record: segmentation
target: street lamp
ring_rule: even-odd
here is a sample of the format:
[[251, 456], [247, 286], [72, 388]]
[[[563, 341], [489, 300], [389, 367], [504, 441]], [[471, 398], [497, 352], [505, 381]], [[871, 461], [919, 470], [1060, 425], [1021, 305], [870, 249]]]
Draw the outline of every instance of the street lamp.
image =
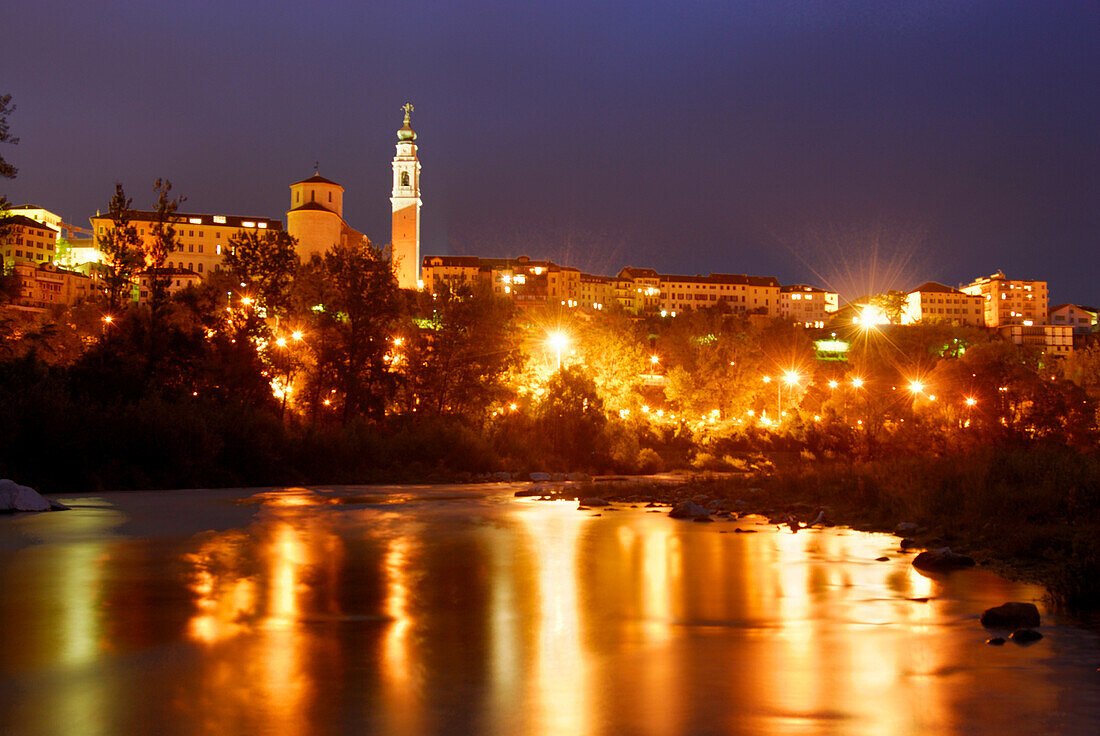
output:
[[558, 330], [548, 334], [548, 343], [551, 348], [555, 350], [556, 354], [557, 366], [559, 372], [561, 369], [561, 359], [562, 351], [567, 347], [569, 340], [568, 336], [563, 332]]

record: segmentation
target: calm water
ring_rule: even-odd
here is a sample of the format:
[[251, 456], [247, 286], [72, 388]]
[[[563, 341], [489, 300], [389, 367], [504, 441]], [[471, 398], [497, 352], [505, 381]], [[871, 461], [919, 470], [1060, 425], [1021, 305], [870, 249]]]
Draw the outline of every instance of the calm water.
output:
[[[72, 512], [0, 518], [0, 734], [556, 734], [799, 734], [1100, 733], [1100, 642], [1097, 635], [1045, 614], [1042, 642], [991, 648], [976, 618], [984, 608], [1009, 600], [1038, 600], [1042, 591], [975, 570], [932, 579], [914, 572], [892, 537], [839, 530], [783, 532], [748, 521], [694, 524], [637, 508], [585, 513], [568, 504], [515, 500], [509, 487], [132, 492], [66, 499], [78, 507]], [[759, 534], [732, 533], [738, 524]]]

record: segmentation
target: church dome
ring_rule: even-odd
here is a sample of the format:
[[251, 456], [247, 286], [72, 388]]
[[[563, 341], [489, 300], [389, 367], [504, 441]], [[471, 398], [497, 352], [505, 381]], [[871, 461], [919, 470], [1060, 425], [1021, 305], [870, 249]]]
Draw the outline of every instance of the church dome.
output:
[[403, 127], [398, 130], [397, 134], [399, 141], [415, 141], [416, 137], [416, 132], [411, 128], [410, 114], [413, 109], [412, 103], [406, 103], [402, 108], [404, 111]]

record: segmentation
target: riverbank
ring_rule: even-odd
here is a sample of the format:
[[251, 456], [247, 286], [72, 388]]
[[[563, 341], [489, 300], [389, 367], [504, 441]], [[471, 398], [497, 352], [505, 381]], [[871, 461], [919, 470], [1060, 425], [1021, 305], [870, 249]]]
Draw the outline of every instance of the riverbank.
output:
[[1013, 579], [1039, 583], [1046, 587], [1054, 604], [1077, 609], [1100, 609], [1100, 462], [1095, 455], [1057, 447], [988, 450], [963, 456], [898, 458], [871, 462], [807, 462], [761, 472], [720, 476], [689, 476], [644, 482], [603, 481], [579, 485], [564, 492], [577, 497], [597, 496], [610, 500], [674, 505], [687, 500], [738, 514], [760, 514], [781, 522], [789, 517], [806, 524], [824, 509], [825, 524], [899, 534], [899, 545], [915, 550], [948, 546]]

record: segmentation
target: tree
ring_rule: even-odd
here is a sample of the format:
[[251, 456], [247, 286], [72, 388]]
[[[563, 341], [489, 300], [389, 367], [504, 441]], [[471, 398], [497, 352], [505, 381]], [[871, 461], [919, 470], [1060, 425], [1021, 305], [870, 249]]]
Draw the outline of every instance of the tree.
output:
[[606, 453], [606, 438], [604, 430], [607, 420], [594, 380], [579, 366], [565, 366], [552, 376], [546, 387], [546, 393], [537, 410], [537, 421], [541, 436], [545, 438], [557, 458], [566, 462], [570, 468], [591, 468], [600, 465]]
[[316, 259], [301, 269], [295, 283], [295, 298], [302, 316], [309, 319], [308, 344], [313, 360], [308, 372], [308, 393], [315, 417], [322, 403], [339, 408], [344, 423], [359, 415], [382, 418], [395, 386], [395, 377], [386, 360], [397, 315], [399, 293], [390, 260], [366, 238], [359, 242], [335, 245], [322, 259]]
[[170, 279], [164, 268], [169, 254], [177, 249], [178, 243], [174, 224], [178, 206], [187, 199], [183, 197], [169, 198], [169, 194], [172, 188], [170, 181], [158, 178], [154, 184], [154, 190], [157, 194], [157, 200], [154, 211], [152, 237], [144, 242], [144, 253], [146, 266], [150, 281], [150, 303], [154, 316], [162, 309], [167, 300]]
[[297, 240], [285, 231], [247, 229], [240, 231], [228, 240], [228, 251], [223, 258], [223, 263], [242, 290], [258, 302], [258, 306], [266, 316], [278, 319], [284, 316], [289, 307], [290, 289], [298, 263], [296, 251]]
[[900, 324], [902, 316], [907, 305], [907, 293], [897, 290], [889, 290], [882, 294], [875, 295], [870, 298], [869, 303], [881, 311], [882, 313], [891, 324]]
[[[14, 112], [16, 108], [11, 102], [11, 94], [0, 95], [0, 143], [17, 144], [19, 139], [11, 135], [8, 120], [8, 115]], [[18, 172], [17, 168], [7, 162], [0, 155], [0, 177], [11, 179], [15, 178]]]
[[[17, 144], [19, 139], [11, 135], [7, 116], [15, 110], [15, 106], [11, 104], [11, 94], [0, 95], [0, 143]], [[11, 179], [15, 178], [18, 170], [0, 156], [0, 177]], [[5, 196], [0, 195], [0, 220], [4, 217], [9, 204]], [[4, 227], [0, 223], [0, 235], [4, 234]]]
[[507, 392], [504, 382], [505, 373], [520, 363], [522, 358], [514, 322], [515, 309], [511, 302], [498, 298], [486, 288], [475, 293], [465, 290], [455, 294], [443, 288], [434, 300], [425, 295], [425, 312], [430, 308], [434, 313], [430, 319], [419, 320], [419, 326], [409, 330], [402, 338], [400, 349], [394, 351], [394, 363], [405, 375], [404, 402], [407, 409], [433, 414], [454, 414], [476, 421], [484, 420], [490, 405], [503, 399]]
[[104, 281], [109, 311], [116, 312], [125, 299], [129, 303], [133, 277], [142, 264], [141, 240], [135, 227], [131, 224], [132, 212], [130, 206], [133, 200], [126, 198], [122, 183], [116, 183], [115, 192], [108, 207], [108, 214], [113, 224], [99, 239], [99, 246], [105, 257], [105, 270]]

